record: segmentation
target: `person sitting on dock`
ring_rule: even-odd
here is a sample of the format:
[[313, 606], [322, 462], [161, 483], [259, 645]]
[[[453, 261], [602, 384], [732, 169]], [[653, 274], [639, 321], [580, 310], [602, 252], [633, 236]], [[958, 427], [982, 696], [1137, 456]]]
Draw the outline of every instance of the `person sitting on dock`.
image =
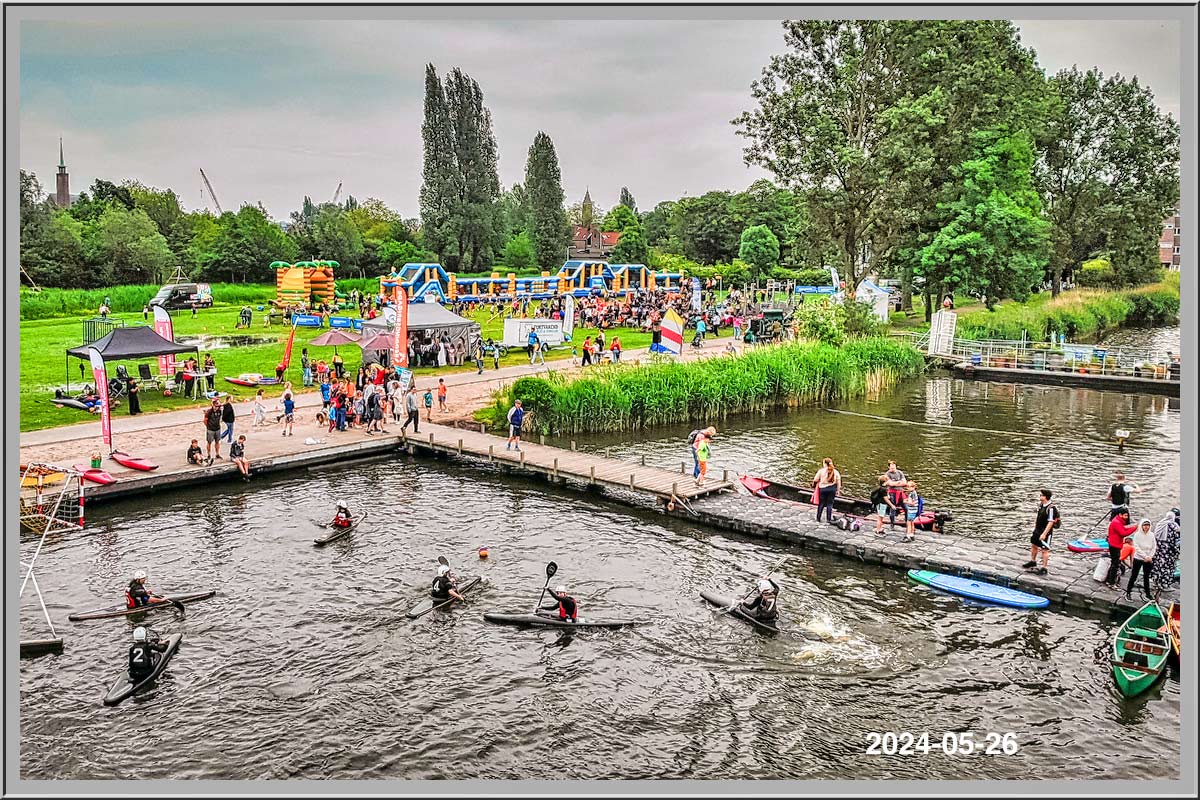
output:
[[336, 509], [336, 513], [331, 523], [332, 527], [343, 528], [350, 527], [354, 522], [347, 505], [344, 501], [338, 501]]
[[132, 608], [143, 607], [155, 602], [162, 602], [163, 598], [151, 592], [145, 585], [148, 575], [145, 570], [137, 570], [126, 591], [127, 607]]
[[741, 605], [744, 611], [750, 614], [760, 621], [772, 622], [778, 617], [777, 602], [779, 587], [770, 577], [763, 577], [758, 583], [756, 589], [749, 598], [743, 600]]
[[154, 672], [160, 658], [159, 653], [164, 653], [168, 648], [168, 644], [159, 642], [159, 637], [147, 627], [138, 625], [132, 633], [134, 643], [129, 650], [129, 675], [132, 682], [136, 684], [144, 680]]
[[544, 611], [557, 611], [558, 618], [563, 621], [569, 620], [574, 623], [577, 619], [578, 605], [576, 600], [567, 593], [567, 586], [560, 585], [552, 590], [548, 590], [548, 594], [554, 599], [555, 603], [540, 608]]
[[193, 439], [189, 448], [188, 448], [186, 457], [187, 463], [197, 465], [204, 465], [205, 463], [203, 452], [198, 443], [198, 439]]
[[446, 565], [439, 565], [436, 576], [432, 581], [431, 596], [436, 600], [447, 600], [452, 598], [465, 603], [465, 598], [457, 591], [456, 582], [453, 578], [450, 567]]

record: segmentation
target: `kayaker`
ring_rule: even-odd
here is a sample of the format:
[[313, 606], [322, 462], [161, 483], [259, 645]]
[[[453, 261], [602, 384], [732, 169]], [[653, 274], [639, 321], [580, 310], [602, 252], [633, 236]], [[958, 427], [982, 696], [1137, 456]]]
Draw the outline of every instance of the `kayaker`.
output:
[[768, 622], [773, 621], [778, 617], [777, 606], [777, 599], [779, 591], [778, 585], [771, 578], [765, 577], [760, 579], [756, 588], [751, 597], [743, 600], [742, 605], [743, 610], [761, 621]]
[[353, 523], [353, 518], [345, 502], [339, 501], [336, 507], [336, 513], [331, 523], [332, 527], [343, 528], [350, 527]]
[[1119, 511], [1109, 524], [1107, 535], [1107, 543], [1109, 552], [1110, 564], [1104, 583], [1111, 587], [1115, 587], [1121, 560], [1121, 554], [1125, 539], [1136, 531], [1138, 526], [1129, 524], [1129, 510], [1126, 508]]
[[168, 645], [159, 641], [159, 637], [148, 628], [144, 626], [139, 626], [133, 630], [133, 639], [134, 643], [129, 650], [129, 675], [133, 683], [139, 683], [149, 677], [154, 671], [161, 657], [157, 653], [163, 653], [168, 649]]
[[450, 567], [446, 565], [439, 565], [436, 576], [432, 583], [431, 596], [436, 600], [454, 599], [466, 603], [465, 597], [456, 590], [456, 583], [452, 576]]
[[1116, 472], [1114, 476], [1114, 482], [1111, 486], [1106, 498], [1111, 504], [1110, 519], [1114, 519], [1124, 510], [1128, 511], [1130, 498], [1133, 493], [1142, 490], [1139, 486], [1126, 482], [1125, 475], [1121, 472]]
[[548, 590], [548, 594], [557, 602], [540, 608], [545, 611], [553, 611], [557, 610], [558, 618], [564, 621], [569, 620], [574, 623], [577, 619], [578, 605], [576, 600], [567, 593], [567, 586], [560, 585], [552, 590]]
[[146, 570], [137, 570], [126, 591], [127, 607], [131, 608], [147, 606], [153, 602], [161, 602], [163, 598], [151, 592], [145, 585], [148, 576]]

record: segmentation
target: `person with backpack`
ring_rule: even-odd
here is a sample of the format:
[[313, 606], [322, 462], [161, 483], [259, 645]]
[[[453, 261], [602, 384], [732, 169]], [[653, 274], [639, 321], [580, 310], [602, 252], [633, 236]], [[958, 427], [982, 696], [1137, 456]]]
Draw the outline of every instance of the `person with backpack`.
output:
[[1116, 472], [1114, 476], [1115, 480], [1106, 496], [1111, 505], [1109, 520], [1115, 519], [1124, 510], [1129, 511], [1129, 501], [1133, 493], [1142, 490], [1139, 486], [1126, 482], [1123, 472]]
[[690, 432], [687, 440], [693, 456], [693, 478], [697, 480], [700, 476], [700, 466], [697, 451], [700, 438], [710, 438], [716, 434], [716, 428], [711, 426], [704, 429], [697, 429]]
[[1042, 566], [1036, 570], [1038, 574], [1045, 575], [1048, 571], [1048, 563], [1051, 541], [1054, 530], [1061, 526], [1061, 518], [1057, 509], [1051, 502], [1052, 491], [1044, 488], [1040, 490], [1040, 497], [1034, 531], [1031, 540], [1030, 560], [1022, 566], [1027, 569], [1036, 568], [1039, 552]]

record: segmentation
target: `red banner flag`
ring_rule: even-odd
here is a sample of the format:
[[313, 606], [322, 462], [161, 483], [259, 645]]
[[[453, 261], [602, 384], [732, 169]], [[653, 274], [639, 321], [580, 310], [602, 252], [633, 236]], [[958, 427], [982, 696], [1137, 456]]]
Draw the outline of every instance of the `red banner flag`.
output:
[[392, 366], [404, 368], [409, 367], [408, 356], [408, 303], [405, 291], [397, 283], [393, 291], [393, 301], [396, 311], [396, 318], [393, 329], [394, 336], [392, 346]]
[[285, 370], [289, 367], [293, 347], [294, 338], [296, 330], [296, 326], [294, 322], [288, 339], [282, 364]]
[[92, 367], [96, 390], [100, 400], [101, 412], [102, 437], [105, 444], [112, 450], [112, 439], [110, 405], [109, 399], [108, 382], [105, 365], [101, 353], [95, 347], [89, 347], [88, 352]]
[[[154, 329], [157, 334], [168, 341], [174, 342], [173, 333], [173, 322], [168, 312], [162, 306], [157, 305], [153, 306], [154, 314]], [[165, 354], [158, 357], [160, 374], [165, 375], [173, 375], [176, 369], [176, 364], [173, 354]]]

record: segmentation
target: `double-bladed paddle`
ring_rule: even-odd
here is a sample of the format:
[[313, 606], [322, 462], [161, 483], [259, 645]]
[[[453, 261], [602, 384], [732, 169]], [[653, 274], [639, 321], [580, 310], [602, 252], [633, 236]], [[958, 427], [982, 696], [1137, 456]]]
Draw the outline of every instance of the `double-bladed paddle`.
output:
[[[716, 614], [721, 615], [727, 613], [738, 607], [753, 590], [753, 588], [739, 598], [737, 598], [733, 604], [726, 608], [719, 610]], [[785, 555], [761, 577], [765, 578], [772, 574], [777, 569], [790, 557]]]
[[557, 564], [552, 561], [547, 564], [546, 571], [546, 582], [533, 609], [535, 614], [540, 607], [541, 601], [544, 597], [547, 588], [551, 578], [557, 573]]

